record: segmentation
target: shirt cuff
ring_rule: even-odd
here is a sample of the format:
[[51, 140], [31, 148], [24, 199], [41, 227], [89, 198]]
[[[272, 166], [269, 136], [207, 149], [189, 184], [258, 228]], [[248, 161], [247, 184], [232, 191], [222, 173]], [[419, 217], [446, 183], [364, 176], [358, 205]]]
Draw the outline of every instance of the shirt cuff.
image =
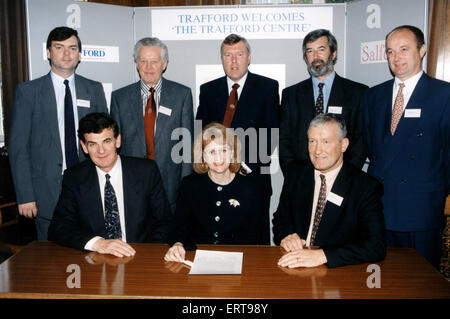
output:
[[103, 238], [99, 236], [95, 236], [95, 237], [88, 241], [85, 246], [84, 248], [85, 250], [94, 251], [92, 247], [94, 244], [98, 239], [102, 239]]

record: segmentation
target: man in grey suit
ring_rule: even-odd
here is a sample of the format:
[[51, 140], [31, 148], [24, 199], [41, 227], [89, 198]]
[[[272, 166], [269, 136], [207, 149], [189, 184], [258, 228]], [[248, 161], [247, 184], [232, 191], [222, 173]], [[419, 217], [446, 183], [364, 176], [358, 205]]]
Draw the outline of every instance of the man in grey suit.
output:
[[81, 43], [76, 30], [66, 27], [57, 27], [50, 32], [47, 41], [47, 56], [52, 70], [46, 75], [34, 80], [19, 84], [16, 89], [11, 124], [9, 147], [10, 164], [14, 183], [19, 212], [23, 216], [30, 218], [35, 218], [38, 240], [46, 240], [48, 228], [61, 190], [62, 174], [65, 169], [74, 165], [85, 158], [76, 135], [78, 119], [92, 112], [107, 112], [106, 100], [101, 83], [93, 81], [74, 73], [81, 59]]
[[190, 159], [193, 128], [193, 106], [191, 89], [181, 84], [166, 79], [161, 76], [168, 66], [168, 50], [166, 45], [157, 38], [143, 38], [137, 42], [134, 48], [134, 59], [141, 80], [112, 92], [110, 115], [117, 121], [122, 138], [121, 155], [144, 158], [154, 159], [160, 170], [164, 186], [172, 211], [174, 213], [178, 189], [182, 178], [192, 172], [192, 167]]

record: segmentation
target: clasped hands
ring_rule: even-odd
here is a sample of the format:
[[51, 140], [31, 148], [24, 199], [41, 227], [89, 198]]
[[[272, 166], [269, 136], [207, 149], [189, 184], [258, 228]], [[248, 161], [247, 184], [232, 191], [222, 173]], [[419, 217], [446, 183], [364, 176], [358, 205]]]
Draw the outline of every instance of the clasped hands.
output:
[[288, 253], [282, 256], [278, 262], [278, 265], [282, 267], [292, 268], [301, 267], [315, 267], [326, 263], [327, 259], [323, 250], [321, 249], [307, 249], [303, 246], [306, 244], [306, 241], [300, 238], [298, 234], [294, 233], [287, 236], [280, 242], [280, 246], [285, 249]]

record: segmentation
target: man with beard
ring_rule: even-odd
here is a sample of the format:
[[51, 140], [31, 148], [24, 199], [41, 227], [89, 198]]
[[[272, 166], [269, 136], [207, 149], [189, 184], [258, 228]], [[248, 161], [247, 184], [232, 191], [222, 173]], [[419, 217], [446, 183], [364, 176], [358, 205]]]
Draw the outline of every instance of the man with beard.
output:
[[307, 34], [303, 41], [303, 57], [311, 77], [290, 87], [285, 88], [282, 93], [280, 120], [280, 142], [279, 157], [280, 165], [284, 175], [286, 175], [286, 170], [289, 163], [295, 160], [308, 160], [308, 152], [307, 133], [310, 121], [317, 115], [324, 113], [338, 114], [344, 119], [348, 131], [349, 147], [345, 153], [345, 161], [361, 169], [366, 158], [362, 135], [363, 126], [362, 105], [362, 95], [368, 86], [340, 77], [334, 70], [334, 66], [337, 60], [337, 40], [328, 30], [318, 29]]

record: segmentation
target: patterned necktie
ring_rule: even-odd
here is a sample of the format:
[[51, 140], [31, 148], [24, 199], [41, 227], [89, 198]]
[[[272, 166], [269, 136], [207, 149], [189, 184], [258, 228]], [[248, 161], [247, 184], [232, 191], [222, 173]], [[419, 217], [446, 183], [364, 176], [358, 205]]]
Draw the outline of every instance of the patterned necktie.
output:
[[319, 94], [316, 101], [315, 108], [315, 115], [323, 114], [324, 112], [324, 102], [323, 89], [324, 83], [320, 83], [318, 84], [319, 90]]
[[326, 202], [326, 180], [324, 175], [320, 173], [321, 183], [320, 191], [319, 195], [315, 214], [314, 219], [312, 232], [311, 233], [310, 246], [312, 246], [316, 237], [316, 236], [320, 222], [324, 209]]
[[395, 100], [393, 109], [392, 113], [391, 128], [391, 134], [394, 135], [398, 124], [400, 120], [403, 113], [404, 107], [404, 100], [403, 93], [402, 91], [405, 85], [404, 83], [400, 83], [398, 93]]
[[115, 192], [110, 182], [110, 174], [105, 174], [106, 179], [104, 196], [105, 216], [105, 225], [108, 239], [121, 239], [122, 235], [119, 215], [118, 208], [117, 198], [116, 197]]
[[156, 105], [154, 97], [155, 88], [150, 88], [150, 94], [145, 111], [144, 120], [144, 124], [146, 141], [147, 157], [150, 159], [154, 159], [154, 137], [156, 117]]
[[235, 83], [232, 87], [232, 90], [228, 98], [226, 110], [223, 122], [222, 124], [226, 127], [230, 127], [232, 122], [235, 111], [237, 106], [238, 100], [237, 89], [239, 88], [239, 84]]
[[77, 151], [75, 128], [75, 122], [74, 118], [72, 98], [68, 80], [66, 79], [64, 82], [65, 88], [64, 111], [64, 133], [65, 145], [64, 152], [65, 150], [66, 167], [70, 168], [79, 162]]

